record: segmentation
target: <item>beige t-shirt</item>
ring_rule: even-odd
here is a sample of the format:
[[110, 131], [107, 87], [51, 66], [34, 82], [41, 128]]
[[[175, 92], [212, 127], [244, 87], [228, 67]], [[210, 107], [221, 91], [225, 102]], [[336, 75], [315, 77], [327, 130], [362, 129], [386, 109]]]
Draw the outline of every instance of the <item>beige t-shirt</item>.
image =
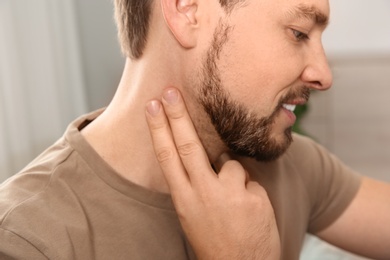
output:
[[[3, 183], [0, 187], [0, 259], [149, 259], [195, 259], [195, 256], [181, 229], [170, 195], [148, 190], [122, 178], [108, 165], [99, 156], [80, 134], [79, 130], [99, 115], [100, 110], [78, 119], [69, 126], [63, 137], [20, 172]], [[241, 160], [253, 178], [261, 183], [267, 190], [275, 211], [282, 244], [283, 259], [298, 259], [305, 232], [316, 232], [328, 226], [339, 216], [351, 201], [359, 188], [359, 177], [322, 148], [307, 138], [295, 135], [293, 144], [279, 160], [271, 163], [260, 163], [248, 158]]]

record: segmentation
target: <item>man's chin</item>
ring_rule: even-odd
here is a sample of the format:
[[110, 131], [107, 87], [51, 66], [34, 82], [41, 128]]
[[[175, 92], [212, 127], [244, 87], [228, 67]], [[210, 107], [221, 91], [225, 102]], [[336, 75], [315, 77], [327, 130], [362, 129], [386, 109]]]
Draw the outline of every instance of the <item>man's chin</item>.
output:
[[269, 138], [270, 142], [273, 142], [275, 146], [276, 145], [279, 146], [283, 146], [287, 144], [291, 143], [292, 139], [292, 127], [290, 127], [283, 130], [280, 130], [279, 133], [275, 133], [270, 136]]
[[263, 146], [263, 148], [259, 149], [254, 157], [257, 161], [266, 162], [270, 162], [276, 160], [282, 156], [287, 150], [290, 146], [292, 142], [293, 141], [291, 128], [285, 130], [284, 134], [282, 134], [278, 137], [270, 138], [269, 141], [266, 146]]

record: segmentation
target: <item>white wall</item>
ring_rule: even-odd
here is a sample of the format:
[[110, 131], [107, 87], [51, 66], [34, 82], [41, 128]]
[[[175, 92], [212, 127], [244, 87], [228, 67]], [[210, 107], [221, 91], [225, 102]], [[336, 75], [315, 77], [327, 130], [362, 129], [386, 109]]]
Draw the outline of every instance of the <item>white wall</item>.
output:
[[349, 55], [353, 55], [390, 53], [390, 0], [371, 0], [367, 1], [349, 0], [330, 0], [331, 10], [331, 16], [329, 27], [324, 36], [324, 45], [327, 52], [330, 56]]
[[18, 171], [44, 149], [60, 137], [69, 122], [87, 110], [84, 97], [84, 81], [80, 58], [79, 45], [74, 15], [74, 6], [72, 1], [50, 0], [0, 0], [0, 182]]
[[84, 74], [88, 104], [90, 109], [93, 110], [107, 105], [113, 96], [121, 76], [125, 60], [121, 55], [117, 37], [116, 29], [113, 17], [113, 0], [73, 0], [75, 4], [78, 23], [79, 35], [82, 57], [84, 68]]

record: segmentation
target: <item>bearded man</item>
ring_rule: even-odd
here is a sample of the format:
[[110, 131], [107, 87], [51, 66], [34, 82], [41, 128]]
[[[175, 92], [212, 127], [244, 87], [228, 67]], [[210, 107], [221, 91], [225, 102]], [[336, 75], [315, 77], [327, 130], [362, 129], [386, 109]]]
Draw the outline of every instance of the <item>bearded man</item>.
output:
[[[107, 108], [81, 117], [71, 124], [62, 138], [19, 173], [5, 182], [0, 188], [0, 251], [3, 257], [22, 259], [238, 259], [298, 259], [305, 234], [309, 232], [350, 251], [375, 258], [389, 259], [390, 225], [385, 224], [390, 214], [390, 188], [387, 184], [361, 177], [316, 143], [308, 139], [291, 133], [291, 126], [295, 123], [294, 107], [307, 102], [311, 90], [326, 90], [332, 85], [332, 77], [321, 42], [321, 36], [328, 22], [329, 4], [326, 0], [115, 0], [115, 13], [122, 50], [127, 59], [121, 82], [113, 99]], [[225, 159], [225, 152], [230, 153], [237, 160]]]

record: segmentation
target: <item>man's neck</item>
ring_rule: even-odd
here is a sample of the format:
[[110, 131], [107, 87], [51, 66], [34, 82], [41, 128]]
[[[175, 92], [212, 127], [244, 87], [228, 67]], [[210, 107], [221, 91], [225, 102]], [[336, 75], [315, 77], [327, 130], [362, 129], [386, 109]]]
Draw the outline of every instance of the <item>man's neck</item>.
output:
[[127, 61], [122, 78], [116, 93], [113, 99], [105, 111], [82, 131], [82, 133], [86, 139], [102, 158], [120, 175], [138, 185], [154, 190], [162, 192], [168, 192], [168, 188], [155, 157], [145, 118], [145, 104], [151, 99], [161, 96], [159, 89], [154, 87], [154, 79], [146, 75], [146, 69], [142, 67], [148, 64], [137, 64]]
[[[104, 160], [123, 177], [139, 185], [149, 189], [161, 192], [169, 192], [168, 186], [162, 173], [154, 152], [145, 116], [145, 104], [152, 99], [161, 97], [163, 89], [169, 86], [181, 87], [176, 79], [167, 77], [167, 74], [157, 68], [153, 68], [151, 64], [140, 62], [133, 63], [128, 60], [122, 78], [117, 91], [111, 103], [103, 113], [82, 131], [86, 139], [102, 158]], [[213, 149], [213, 154], [217, 154], [220, 152]], [[203, 122], [201, 127], [205, 127]]]

